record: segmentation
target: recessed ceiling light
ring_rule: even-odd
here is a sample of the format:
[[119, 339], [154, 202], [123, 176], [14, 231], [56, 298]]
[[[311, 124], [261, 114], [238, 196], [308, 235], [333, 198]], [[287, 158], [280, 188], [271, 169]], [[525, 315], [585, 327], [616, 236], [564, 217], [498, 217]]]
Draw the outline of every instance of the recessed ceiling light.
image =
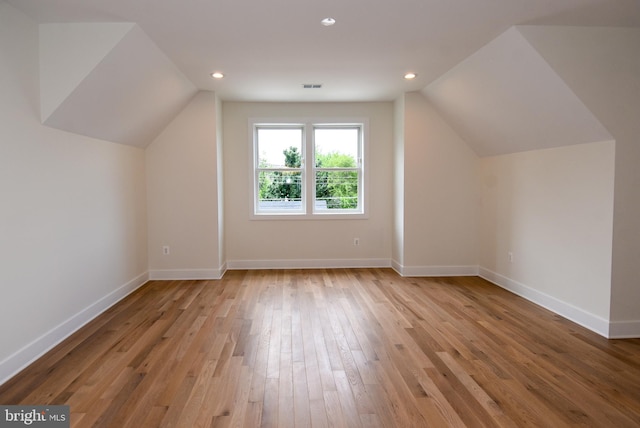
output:
[[211, 77], [213, 77], [215, 79], [222, 79], [224, 76], [224, 74], [220, 72], [213, 72], [215, 73], [211, 73]]
[[418, 76], [414, 73], [411, 72], [406, 74], [405, 73], [404, 78], [407, 80], [411, 80], [416, 78]]
[[322, 19], [321, 24], [324, 26], [331, 26], [335, 24], [336, 22], [337, 21], [333, 18], [329, 17]]

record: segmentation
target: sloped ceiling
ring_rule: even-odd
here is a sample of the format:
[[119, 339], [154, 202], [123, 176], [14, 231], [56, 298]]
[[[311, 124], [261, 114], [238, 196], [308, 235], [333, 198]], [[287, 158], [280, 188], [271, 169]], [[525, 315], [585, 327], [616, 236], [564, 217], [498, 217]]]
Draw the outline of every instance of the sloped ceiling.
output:
[[40, 24], [41, 116], [44, 124], [67, 131], [113, 142], [145, 148], [198, 91], [195, 87], [137, 25], [125, 23], [95, 23], [79, 24]]
[[518, 26], [519, 30], [527, 40], [553, 68], [607, 128], [617, 137], [621, 130], [626, 129], [629, 135], [636, 139], [640, 133], [640, 120], [638, 116], [640, 109], [640, 28], [584, 27], [562, 26]]
[[592, 142], [612, 140], [612, 136], [535, 49], [528, 42], [517, 27], [512, 27], [423, 89], [423, 93], [468, 144], [481, 156], [488, 156]]
[[39, 27], [41, 120], [44, 122], [101, 61], [122, 39], [134, 25], [133, 23], [79, 24], [44, 24]]

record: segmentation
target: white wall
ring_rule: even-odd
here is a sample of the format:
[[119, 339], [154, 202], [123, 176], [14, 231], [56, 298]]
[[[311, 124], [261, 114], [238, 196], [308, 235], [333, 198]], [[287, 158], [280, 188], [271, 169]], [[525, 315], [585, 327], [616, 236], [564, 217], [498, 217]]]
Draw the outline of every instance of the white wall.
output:
[[[482, 194], [480, 263], [483, 276], [606, 336], [609, 316], [612, 234], [615, 142], [602, 142], [491, 157], [481, 159]], [[509, 262], [509, 251], [514, 256]]]
[[469, 147], [445, 122], [420, 92], [410, 92], [404, 96], [404, 208], [404, 237], [403, 250], [404, 262], [395, 261], [396, 269], [406, 275], [464, 275], [477, 274], [477, 230], [476, 221], [479, 193], [477, 182], [477, 157]]
[[[223, 102], [223, 109], [226, 255], [229, 267], [281, 267], [345, 265], [390, 265], [391, 247], [393, 161], [393, 103], [259, 103]], [[369, 170], [370, 202], [368, 219], [328, 220], [250, 220], [250, 175], [250, 141], [249, 118], [282, 118], [293, 117], [306, 118], [369, 117]], [[356, 247], [352, 244], [354, 236], [360, 238], [360, 245]]]
[[[220, 278], [224, 268], [221, 264], [219, 226], [220, 218], [218, 155], [217, 102], [214, 92], [200, 91], [183, 110], [146, 149], [148, 217], [149, 231], [149, 270], [151, 279], [188, 278]], [[163, 246], [170, 246], [170, 255], [163, 254]]]
[[223, 150], [222, 103], [219, 97], [216, 97], [216, 122], [217, 172], [217, 195], [218, 235], [218, 265], [223, 273], [226, 268], [226, 256], [224, 224], [224, 181]]
[[526, 27], [519, 27], [522, 33], [609, 131], [616, 141], [614, 217], [610, 337], [636, 337], [640, 335], [640, 248], [640, 119], [640, 28], [559, 27]]
[[405, 235], [404, 218], [405, 214], [404, 207], [405, 202], [404, 197], [405, 181], [404, 177], [405, 173], [404, 167], [405, 159], [404, 153], [405, 135], [405, 96], [404, 94], [394, 102], [394, 148], [393, 157], [394, 161], [393, 168], [394, 185], [393, 198], [393, 229], [392, 262], [396, 270], [400, 270], [404, 263], [404, 240]]
[[2, 297], [0, 318], [0, 383], [47, 349], [132, 290], [146, 281], [146, 214], [144, 164], [144, 152], [139, 149], [70, 134], [42, 126], [39, 121], [38, 25], [4, 2], [0, 2], [0, 153], [0, 286]]

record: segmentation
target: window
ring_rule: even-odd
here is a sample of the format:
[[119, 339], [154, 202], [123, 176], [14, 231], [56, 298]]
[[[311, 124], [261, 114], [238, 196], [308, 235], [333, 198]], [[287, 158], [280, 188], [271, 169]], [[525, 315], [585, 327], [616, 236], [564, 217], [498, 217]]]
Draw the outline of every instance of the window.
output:
[[270, 122], [251, 120], [253, 132], [252, 144], [253, 218], [304, 218], [324, 216], [334, 218], [361, 218], [365, 216], [365, 154], [365, 121], [333, 122], [328, 123], [308, 121], [298, 123]]

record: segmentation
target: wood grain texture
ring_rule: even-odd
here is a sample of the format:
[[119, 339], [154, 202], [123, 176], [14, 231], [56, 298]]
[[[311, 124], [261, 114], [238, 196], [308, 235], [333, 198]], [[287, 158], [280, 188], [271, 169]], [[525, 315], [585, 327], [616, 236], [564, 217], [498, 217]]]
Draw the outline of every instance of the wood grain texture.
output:
[[70, 404], [73, 427], [503, 427], [538, 426], [640, 427], [640, 340], [608, 340], [478, 278], [402, 278], [390, 269], [324, 269], [316, 270], [229, 271], [220, 281], [151, 281], [73, 335], [0, 388], [0, 404]]

